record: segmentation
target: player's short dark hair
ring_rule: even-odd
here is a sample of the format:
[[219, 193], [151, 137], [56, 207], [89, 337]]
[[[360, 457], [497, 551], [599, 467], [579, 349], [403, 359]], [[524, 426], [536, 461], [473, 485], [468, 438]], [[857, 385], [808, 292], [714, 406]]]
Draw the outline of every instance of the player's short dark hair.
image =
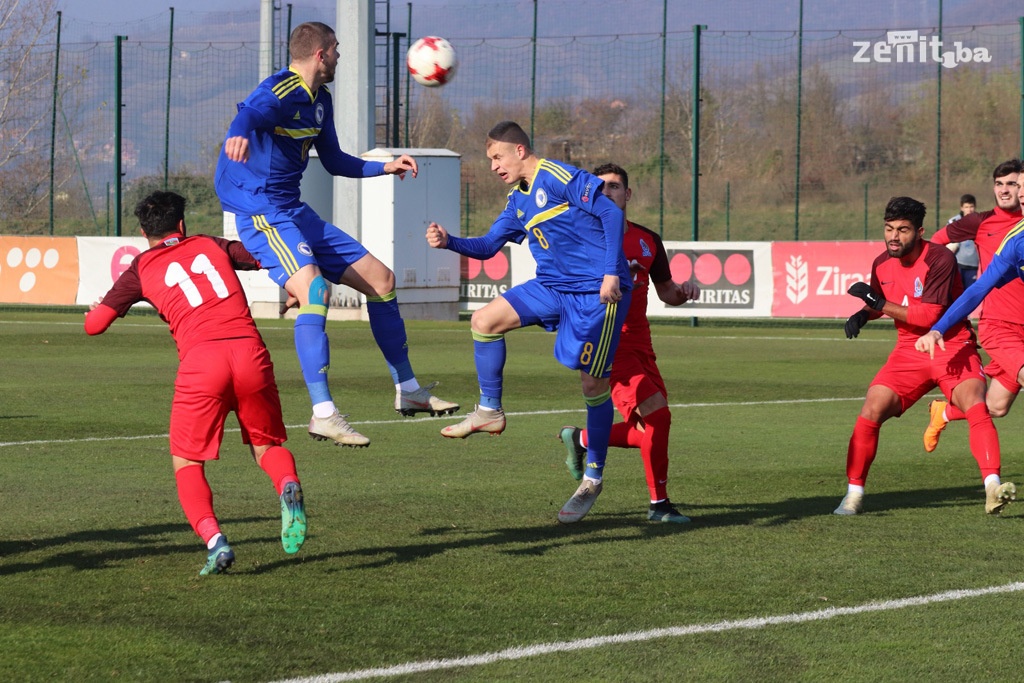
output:
[[975, 205], [978, 204], [974, 195], [969, 193], [961, 195], [960, 200], [960, 204], [961, 206], [966, 203], [969, 203]]
[[1011, 174], [1024, 172], [1024, 163], [1019, 159], [1010, 159], [999, 164], [993, 171], [993, 180]]
[[186, 202], [185, 198], [173, 192], [167, 191], [155, 191], [137, 203], [134, 212], [146, 237], [158, 238], [177, 232], [179, 223], [184, 220], [184, 213]]
[[529, 137], [518, 123], [511, 121], [501, 121], [491, 128], [487, 136], [489, 140], [510, 143], [523, 146], [528, 150], [532, 151], [532, 148]]
[[594, 175], [599, 176], [609, 174], [613, 174], [617, 175], [621, 178], [623, 187], [624, 189], [628, 189], [629, 185], [627, 172], [621, 167], [612, 163], [606, 163], [596, 167], [593, 171]]
[[926, 214], [926, 208], [923, 203], [909, 197], [892, 197], [886, 206], [884, 218], [886, 223], [897, 220], [908, 220], [916, 228], [921, 228]]
[[326, 49], [332, 46], [336, 38], [334, 30], [329, 26], [321, 22], [305, 22], [296, 27], [292, 32], [289, 39], [289, 52], [293, 61], [309, 58], [319, 49]]

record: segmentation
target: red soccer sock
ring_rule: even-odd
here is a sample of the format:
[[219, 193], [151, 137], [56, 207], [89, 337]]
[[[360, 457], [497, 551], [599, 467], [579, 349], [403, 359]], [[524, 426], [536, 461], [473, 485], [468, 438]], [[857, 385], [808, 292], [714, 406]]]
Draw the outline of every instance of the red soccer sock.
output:
[[667, 499], [668, 449], [669, 436], [672, 419], [670, 409], [666, 406], [652, 412], [644, 417], [645, 429], [642, 435], [641, 453], [645, 467], [645, 472], [651, 500], [656, 501]]
[[280, 496], [286, 483], [299, 482], [296, 471], [296, 467], [293, 455], [289, 450], [281, 446], [274, 446], [265, 451], [258, 465], [268, 474], [278, 494]]
[[868, 472], [877, 453], [880, 424], [858, 416], [848, 447], [846, 471], [849, 484], [864, 486]]
[[[632, 422], [618, 422], [613, 424], [610, 433], [609, 446], [620, 448], [642, 448], [643, 433], [636, 429]], [[581, 445], [585, 447], [588, 445], [587, 430], [583, 429], [581, 432]]]
[[965, 414], [969, 425], [969, 441], [972, 454], [977, 462], [983, 479], [992, 474], [999, 475], [1001, 466], [1001, 454], [998, 436], [986, 404], [981, 402], [968, 409]]
[[946, 408], [944, 410], [944, 414], [947, 420], [947, 421], [964, 420], [968, 419], [967, 414], [962, 411], [950, 402], [947, 402]]
[[206, 543], [220, 532], [219, 524], [215, 516], [213, 508], [213, 495], [205, 476], [203, 464], [185, 466], [175, 471], [179, 500], [186, 517], [196, 534]]

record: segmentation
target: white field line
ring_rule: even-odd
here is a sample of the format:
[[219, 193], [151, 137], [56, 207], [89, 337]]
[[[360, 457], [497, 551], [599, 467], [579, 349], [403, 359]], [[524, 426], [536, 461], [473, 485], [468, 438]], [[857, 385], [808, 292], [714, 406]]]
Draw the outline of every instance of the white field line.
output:
[[392, 666], [288, 679], [277, 683], [331, 683], [393, 677], [425, 672], [479, 666], [554, 653], [573, 652], [607, 646], [708, 633], [715, 633], [738, 630], [754, 630], [777, 625], [799, 624], [873, 612], [888, 611], [990, 595], [1024, 591], [1024, 582], [1015, 582], [1001, 586], [964, 590], [953, 590], [925, 596], [874, 602], [848, 607], [834, 607], [821, 610], [768, 617], [752, 618], [656, 629], [574, 640], [509, 648], [501, 651], [455, 658], [409, 662]]
[[[683, 403], [670, 404], [670, 408], [749, 407], [794, 404], [805, 404], [852, 401], [863, 401], [863, 396], [847, 397], [761, 401], [733, 402]], [[0, 447], [82, 443], [97, 442], [125, 441], [170, 438], [168, 433], [128, 436], [92, 437], [69, 439], [56, 439], [0, 442]], [[412, 418], [367, 421], [350, 421], [350, 425], [396, 425], [444, 421], [440, 417], [422, 417]], [[584, 412], [580, 409], [506, 412], [506, 416], [521, 416], [575, 414]], [[287, 429], [298, 429], [308, 427], [307, 423], [292, 425], [287, 425]], [[229, 429], [225, 428], [225, 433], [236, 433], [241, 431], [237, 428]], [[457, 419], [459, 415], [448, 416]]]

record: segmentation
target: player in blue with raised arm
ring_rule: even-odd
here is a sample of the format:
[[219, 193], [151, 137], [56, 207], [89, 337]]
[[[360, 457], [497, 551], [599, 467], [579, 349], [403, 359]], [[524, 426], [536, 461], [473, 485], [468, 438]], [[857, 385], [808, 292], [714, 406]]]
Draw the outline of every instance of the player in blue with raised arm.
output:
[[300, 197], [300, 181], [314, 146], [325, 169], [333, 175], [358, 178], [419, 172], [415, 159], [405, 154], [387, 163], [367, 161], [341, 151], [336, 133], [332, 97], [325, 84], [332, 82], [339, 57], [334, 30], [318, 21], [296, 26], [290, 37], [291, 65], [263, 81], [240, 105], [227, 133], [215, 173], [216, 191], [224, 209], [234, 213], [240, 240], [277, 282], [299, 303], [294, 331], [297, 354], [314, 409], [308, 432], [312, 437], [347, 446], [367, 446], [370, 440], [353, 429], [337, 410], [328, 386], [329, 344], [325, 329], [329, 298], [328, 281], [350, 286], [365, 295], [372, 334], [385, 358], [396, 387], [395, 409], [403, 415], [455, 413], [460, 406], [437, 398], [417, 382], [409, 360], [406, 331], [396, 298], [394, 273], [345, 232], [320, 218]]
[[525, 326], [538, 325], [557, 334], [554, 346], [555, 359], [570, 369], [579, 370], [587, 412], [588, 443], [586, 469], [581, 485], [559, 512], [559, 522], [577, 522], [587, 514], [602, 489], [603, 471], [614, 413], [608, 380], [620, 333], [629, 306], [632, 280], [622, 250], [624, 215], [617, 205], [601, 193], [602, 180], [589, 172], [537, 156], [525, 131], [515, 122], [502, 121], [489, 131], [485, 147], [493, 170], [510, 188], [505, 209], [483, 237], [461, 238], [449, 235], [442, 226], [431, 222], [425, 235], [429, 245], [483, 260], [494, 256], [505, 243], [527, 240], [537, 266], [535, 279], [515, 286], [474, 313], [471, 324], [481, 404], [460, 423], [443, 428], [443, 436], [462, 439], [474, 433], [501, 434], [506, 424], [502, 403], [502, 375], [506, 357], [505, 332]]

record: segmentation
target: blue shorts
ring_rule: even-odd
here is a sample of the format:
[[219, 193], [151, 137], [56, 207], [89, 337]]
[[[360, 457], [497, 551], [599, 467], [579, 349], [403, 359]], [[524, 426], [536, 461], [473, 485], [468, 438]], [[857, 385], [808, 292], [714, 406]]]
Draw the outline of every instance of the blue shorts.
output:
[[306, 203], [295, 206], [256, 216], [236, 215], [235, 220], [240, 240], [249, 252], [259, 260], [263, 268], [268, 270], [271, 278], [281, 286], [302, 267], [310, 264], [317, 265], [326, 280], [338, 284], [346, 269], [369, 252], [350, 235], [322, 219]]
[[538, 325], [549, 331], [555, 331], [554, 358], [569, 369], [581, 370], [594, 377], [604, 378], [609, 377], [622, 326], [625, 320], [631, 297], [630, 291], [623, 292], [623, 299], [617, 304], [602, 304], [598, 293], [576, 293], [555, 291], [533, 280], [508, 289], [503, 295], [519, 316], [522, 326]]

